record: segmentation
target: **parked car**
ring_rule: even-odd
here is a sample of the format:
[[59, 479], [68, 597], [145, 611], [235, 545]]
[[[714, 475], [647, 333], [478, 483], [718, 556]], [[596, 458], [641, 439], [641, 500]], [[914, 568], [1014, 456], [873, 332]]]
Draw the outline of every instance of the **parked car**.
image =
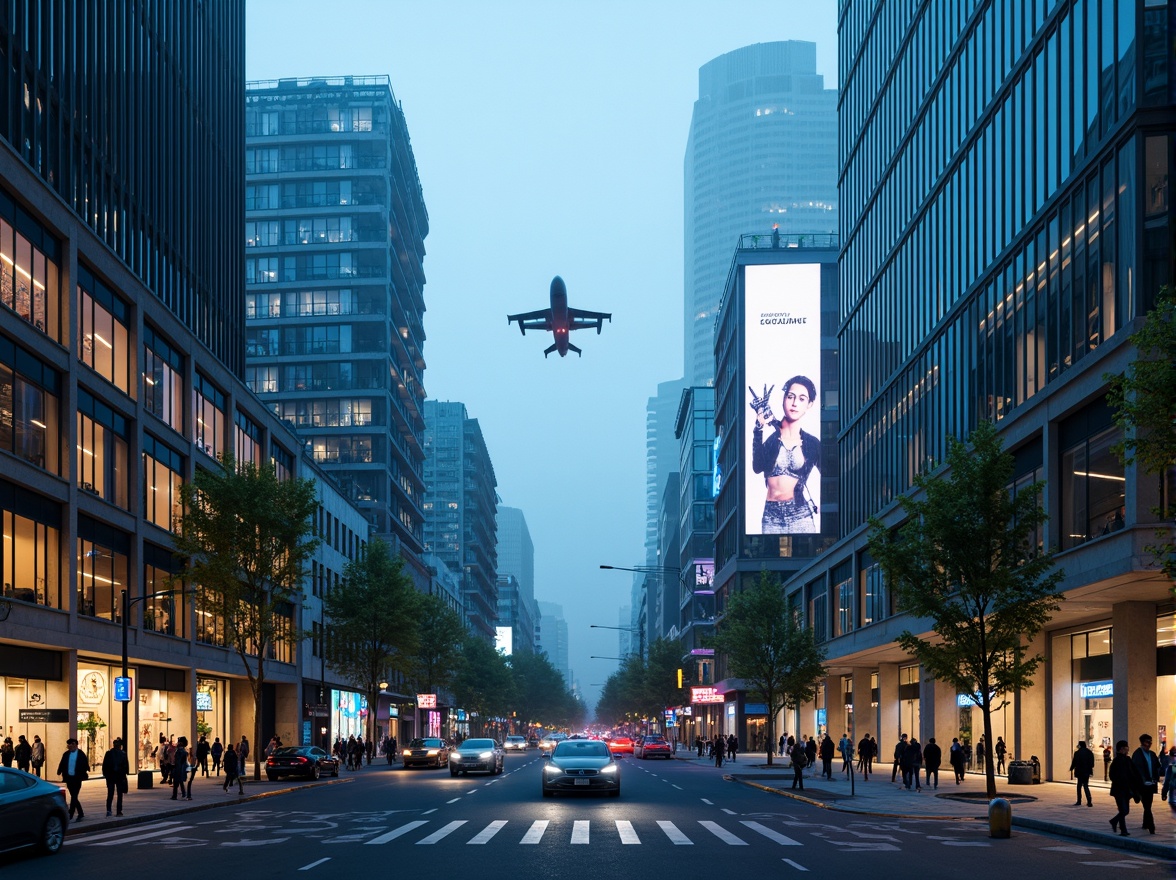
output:
[[450, 747], [445, 741], [439, 738], [414, 738], [402, 751], [401, 758], [405, 769], [416, 766], [431, 766], [438, 768], [446, 766], [449, 761]]
[[635, 758], [646, 759], [653, 757], [673, 758], [672, 748], [662, 735], [648, 735], [643, 737], [639, 737], [633, 746], [633, 753]]
[[567, 740], [557, 744], [543, 763], [541, 792], [543, 797], [552, 797], [556, 791], [602, 791], [613, 797], [620, 796], [620, 777], [619, 766], [605, 743], [591, 740]]
[[506, 740], [503, 746], [504, 750], [509, 751], [525, 751], [528, 746], [526, 739], [524, 737], [516, 735], [506, 736]]
[[0, 852], [34, 846], [46, 854], [55, 854], [62, 847], [68, 823], [67, 805], [64, 792], [59, 786], [20, 770], [0, 766]]
[[632, 754], [634, 750], [634, 744], [632, 738], [625, 736], [619, 736], [607, 741], [607, 745], [610, 752], [616, 755], [628, 754]]
[[474, 771], [484, 771], [496, 776], [503, 771], [504, 749], [496, 740], [489, 738], [469, 738], [450, 751], [448, 760], [451, 776]]
[[276, 749], [265, 761], [265, 770], [268, 780], [274, 781], [282, 777], [293, 776], [317, 779], [322, 775], [339, 776], [340, 759], [318, 747], [307, 746], [303, 747], [284, 747]]

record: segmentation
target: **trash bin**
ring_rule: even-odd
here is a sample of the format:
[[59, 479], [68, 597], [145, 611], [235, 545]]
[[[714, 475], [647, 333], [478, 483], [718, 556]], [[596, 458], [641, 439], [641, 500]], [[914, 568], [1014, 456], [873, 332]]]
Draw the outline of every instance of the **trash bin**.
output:
[[137, 789], [141, 790], [153, 788], [153, 771], [147, 770], [140, 770], [137, 775]]
[[1007, 778], [1010, 785], [1030, 785], [1033, 781], [1033, 768], [1031, 762], [1019, 761], [1009, 762]]

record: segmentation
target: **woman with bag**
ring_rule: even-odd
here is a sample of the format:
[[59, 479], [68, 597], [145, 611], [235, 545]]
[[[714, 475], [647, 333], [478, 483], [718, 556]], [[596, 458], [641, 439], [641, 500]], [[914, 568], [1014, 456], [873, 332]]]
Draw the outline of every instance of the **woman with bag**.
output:
[[229, 748], [224, 751], [224, 758], [223, 765], [225, 772], [225, 781], [222, 787], [224, 791], [228, 791], [229, 786], [235, 781], [238, 786], [240, 794], [243, 794], [243, 783], [240, 774], [240, 760], [234, 748]]
[[107, 787], [106, 812], [107, 817], [111, 816], [112, 803], [116, 803], [117, 816], [122, 816], [123, 796], [128, 790], [129, 760], [123, 748], [123, 741], [120, 737], [113, 741], [112, 748], [105, 753], [102, 764], [102, 771]]
[[34, 735], [34, 740], [31, 747], [31, 761], [34, 775], [41, 777], [41, 769], [45, 762], [45, 747], [38, 734]]

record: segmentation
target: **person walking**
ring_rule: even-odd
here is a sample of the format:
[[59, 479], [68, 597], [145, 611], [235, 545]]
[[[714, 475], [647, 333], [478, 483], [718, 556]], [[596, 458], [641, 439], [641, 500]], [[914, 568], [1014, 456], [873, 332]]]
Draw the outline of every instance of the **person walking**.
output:
[[14, 748], [14, 756], [18, 769], [29, 772], [31, 762], [32, 750], [30, 745], [24, 735], [18, 735], [18, 741]]
[[11, 767], [15, 757], [15, 748], [11, 737], [5, 737], [0, 748], [0, 761], [6, 767]]
[[1176, 812], [1176, 746], [1173, 746], [1168, 753], [1168, 763], [1165, 772], [1162, 794], [1162, 798], [1167, 801], [1172, 809]]
[[[942, 761], [942, 749], [936, 742], [935, 738], [931, 737], [923, 750], [923, 759], [928, 787], [938, 788], [939, 771]], [[934, 783], [931, 782], [934, 776]]]
[[1104, 782], [1109, 782], [1109, 769], [1113, 756], [1109, 743], [1105, 743], [1103, 750]]
[[812, 768], [815, 771], [818, 754], [818, 746], [816, 736], [810, 736], [804, 744], [807, 766]]
[[822, 763], [821, 776], [832, 782], [832, 763], [835, 753], [835, 747], [830, 735], [826, 731], [819, 747], [819, 755]]
[[922, 760], [921, 746], [913, 734], [909, 740], [903, 752], [901, 763], [904, 785], [907, 790], [911, 789], [913, 783], [916, 792], [921, 792], [921, 781], [920, 777]]
[[901, 734], [899, 742], [895, 746], [893, 754], [892, 779], [892, 784], [896, 781], [901, 765], [902, 757], [907, 745], [908, 736], [905, 734]]
[[243, 787], [243, 781], [240, 768], [241, 764], [237, 752], [235, 748], [230, 748], [225, 750], [224, 755], [223, 765], [225, 772], [225, 780], [221, 788], [227, 793], [230, 785], [236, 782], [239, 790], [239, 794], [244, 794]]
[[987, 751], [985, 740], [983, 734], [978, 739], [975, 749], [976, 764], [978, 771], [984, 772], [984, 763]]
[[999, 736], [993, 750], [996, 758], [996, 763], [995, 774], [999, 775], [1005, 773], [1005, 757], [1007, 753], [1007, 747], [1003, 740], [1003, 737]]
[[82, 784], [88, 777], [90, 768], [85, 753], [78, 749], [78, 742], [76, 738], [70, 737], [67, 741], [67, 750], [61, 757], [57, 770], [57, 775], [61, 777], [69, 794], [69, 818], [79, 821], [84, 820], [84, 810], [78, 798]]
[[225, 750], [223, 745], [217, 736], [209, 749], [209, 754], [211, 758], [213, 770], [216, 776], [219, 777], [223, 758]]
[[779, 745], [778, 754], [781, 758], [785, 755], [786, 739], [786, 734], [782, 733], [779, 738], [778, 745]]
[[102, 774], [105, 780], [107, 789], [106, 808], [106, 816], [111, 817], [113, 804], [116, 808], [117, 816], [123, 816], [123, 797], [128, 791], [129, 762], [122, 738], [116, 738], [113, 742], [111, 748], [105, 753], [102, 764]]
[[736, 761], [738, 746], [738, 738], [733, 734], [728, 736], [727, 745], [727, 749], [728, 759], [733, 762]]
[[1123, 739], [1115, 744], [1115, 756], [1110, 765], [1109, 775], [1111, 783], [1110, 794], [1116, 803], [1117, 812], [1110, 822], [1112, 830], [1118, 829], [1120, 836], [1130, 836], [1125, 825], [1126, 818], [1129, 813], [1131, 800], [1141, 801], [1140, 792], [1142, 788], [1142, 780], [1128, 754], [1129, 744]]
[[208, 765], [210, 753], [210, 745], [207, 741], [205, 734], [201, 734], [195, 747], [196, 759], [196, 763], [202, 775], [206, 777], [210, 775]]
[[953, 769], [955, 780], [955, 784], [959, 785], [964, 781], [966, 760], [965, 751], [963, 746], [958, 739], [953, 737], [952, 743], [949, 749], [949, 760]]
[[250, 753], [250, 745], [246, 735], [242, 735], [240, 741], [236, 747], [238, 759], [238, 778], [241, 779], [248, 771], [248, 760]]
[[1150, 734], [1145, 733], [1139, 737], [1140, 746], [1132, 755], [1132, 764], [1140, 777], [1141, 785], [1139, 798], [1143, 812], [1142, 827], [1154, 836], [1156, 832], [1152, 810], [1153, 800], [1158, 788], [1160, 777], [1160, 764], [1158, 756], [1151, 750], [1153, 740]]
[[717, 769], [722, 766], [725, 749], [725, 741], [721, 735], [716, 735], [713, 740], [712, 749], [711, 749], [714, 760], [714, 765]]
[[803, 778], [803, 771], [808, 763], [806, 744], [795, 741], [791, 736], [788, 742], [788, 748], [794, 775], [791, 788], [804, 791]]
[[858, 753], [860, 757], [860, 766], [864, 781], [868, 781], [869, 775], [872, 769], [872, 762], [875, 752], [875, 745], [873, 740], [867, 732], [858, 745]]
[[180, 736], [177, 742], [173, 758], [173, 765], [171, 773], [172, 783], [172, 792], [171, 799], [176, 800], [178, 794], [181, 799], [191, 799], [187, 783], [188, 775], [188, 742], [186, 737]]
[[1075, 806], [1081, 806], [1083, 792], [1085, 795], [1088, 807], [1092, 807], [1092, 799], [1089, 784], [1089, 779], [1093, 773], [1095, 760], [1093, 751], [1087, 747], [1085, 740], [1079, 740], [1069, 768], [1074, 775], [1077, 785]]
[[38, 734], [34, 736], [34, 740], [31, 746], [31, 762], [33, 774], [40, 778], [42, 774], [41, 771], [45, 761], [45, 747]]

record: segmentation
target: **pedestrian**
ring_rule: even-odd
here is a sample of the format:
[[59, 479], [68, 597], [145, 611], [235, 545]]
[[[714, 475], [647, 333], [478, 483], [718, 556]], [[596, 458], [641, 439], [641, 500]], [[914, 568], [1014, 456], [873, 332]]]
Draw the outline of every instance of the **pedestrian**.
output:
[[15, 748], [11, 737], [5, 737], [0, 748], [0, 761], [6, 767], [11, 767], [15, 757]]
[[237, 783], [240, 794], [244, 795], [243, 786], [243, 782], [241, 772], [241, 764], [236, 749], [230, 748], [225, 750], [223, 764], [225, 772], [225, 780], [221, 788], [227, 793], [229, 787], [233, 782]]
[[1089, 778], [1093, 774], [1095, 761], [1093, 751], [1087, 747], [1085, 740], [1079, 740], [1069, 768], [1074, 775], [1077, 787], [1075, 807], [1081, 805], [1083, 792], [1085, 794], [1088, 807], [1092, 807], [1092, 799], [1089, 784]]
[[913, 784], [916, 792], [921, 792], [921, 782], [920, 777], [922, 761], [922, 752], [921, 747], [914, 735], [912, 735], [903, 751], [901, 759], [901, 767], [903, 774], [903, 781], [906, 789], [910, 790]]
[[397, 753], [398, 747], [397, 738], [393, 735], [390, 739], [391, 743], [391, 748], [392, 760], [395, 761]]
[[389, 736], [385, 736], [382, 742], [382, 751], [386, 758], [387, 764], [390, 766], [393, 762], [393, 755], [391, 743], [391, 739]]
[[106, 816], [111, 817], [113, 804], [116, 809], [118, 817], [123, 815], [123, 797], [128, 791], [129, 762], [122, 738], [116, 738], [113, 742], [111, 748], [105, 753], [102, 764], [102, 774], [105, 780], [107, 789], [106, 808]]
[[728, 757], [733, 763], [736, 759], [738, 748], [738, 738], [733, 734], [728, 736], [727, 745], [727, 749]]
[[786, 734], [782, 733], [779, 738], [778, 744], [779, 748], [778, 753], [780, 757], [783, 757], [785, 753], [786, 739]]
[[858, 767], [863, 776], [863, 780], [868, 780], [869, 764], [871, 753], [871, 741], [867, 732], [858, 743]]
[[247, 771], [248, 766], [247, 762], [250, 752], [250, 745], [246, 735], [242, 735], [240, 741], [236, 747], [238, 759], [238, 770], [239, 778], [243, 777]]
[[82, 784], [88, 777], [90, 768], [85, 753], [78, 749], [78, 742], [76, 738], [70, 737], [67, 741], [67, 751], [61, 756], [57, 772], [65, 784], [70, 797], [68, 810], [69, 818], [74, 820], [76, 812], [76, 821], [84, 820], [84, 810], [78, 798]]
[[725, 749], [725, 742], [721, 735], [716, 735], [713, 740], [712, 749], [714, 760], [714, 766], [719, 769], [722, 765]]
[[696, 742], [695, 744], [697, 751], [698, 758], [700, 759], [704, 756], [705, 746], [701, 736], [696, 736]]
[[993, 750], [996, 758], [996, 764], [995, 773], [999, 775], [1005, 773], [1005, 758], [1007, 751], [1007, 747], [1003, 740], [1003, 737], [999, 736]]
[[34, 740], [31, 746], [31, 762], [34, 775], [41, 778], [41, 771], [45, 761], [45, 747], [38, 734], [34, 736]]
[[[928, 787], [938, 788], [939, 771], [942, 760], [942, 749], [936, 742], [935, 738], [931, 737], [923, 750], [923, 759]], [[934, 784], [931, 783], [934, 776]]]
[[1125, 819], [1129, 813], [1131, 800], [1141, 801], [1142, 779], [1128, 755], [1129, 744], [1123, 739], [1115, 744], [1115, 755], [1110, 767], [1109, 774], [1111, 783], [1110, 794], [1116, 803], [1117, 812], [1110, 822], [1113, 831], [1117, 826], [1120, 836], [1130, 836], [1125, 825]]
[[272, 736], [271, 739], [263, 751], [266, 758], [271, 756], [278, 746], [277, 743], [278, 741], [276, 736]]
[[826, 731], [819, 747], [819, 755], [822, 763], [821, 776], [832, 782], [832, 763], [835, 752], [835, 747], [830, 735]]
[[1139, 737], [1140, 747], [1136, 749], [1132, 756], [1132, 764], [1139, 775], [1141, 783], [1140, 800], [1143, 812], [1142, 827], [1152, 835], [1156, 833], [1152, 810], [1153, 800], [1158, 788], [1161, 776], [1159, 758], [1151, 749], [1153, 741], [1151, 735], [1145, 733]]
[[1162, 799], [1166, 800], [1174, 811], [1176, 811], [1176, 746], [1173, 746], [1168, 753], [1168, 763], [1165, 772], [1162, 794]]
[[902, 756], [907, 746], [908, 735], [902, 733], [899, 741], [895, 746], [893, 754], [892, 779], [892, 783], [895, 782], [900, 768]]
[[815, 770], [818, 757], [818, 744], [815, 736], [809, 736], [804, 744], [807, 766]]
[[160, 755], [161, 779], [162, 784], [171, 784], [174, 767], [174, 760], [175, 748], [174, 737], [168, 738], [161, 733], [159, 751]]
[[794, 789], [804, 790], [803, 779], [803, 770], [808, 764], [806, 745], [802, 743], [795, 742], [791, 736], [788, 741], [788, 747], [794, 775], [791, 788]]
[[987, 751], [984, 736], [982, 735], [978, 739], [975, 749], [977, 771], [984, 772], [984, 763]]
[[208, 764], [210, 753], [210, 745], [207, 741], [205, 734], [201, 734], [195, 747], [196, 757], [196, 763], [200, 770], [202, 776], [210, 776]]
[[848, 777], [853, 766], [855, 749], [854, 742], [847, 732], [844, 737], [844, 748], [842, 752], [843, 764], [843, 771]]
[[222, 760], [225, 750], [223, 745], [217, 736], [209, 749], [209, 754], [211, 758], [214, 774], [219, 777], [222, 763]]
[[965, 750], [958, 738], [953, 738], [949, 751], [949, 760], [953, 768], [956, 785], [960, 784], [964, 781], [965, 773]]
[[32, 749], [24, 735], [18, 735], [18, 741], [14, 748], [14, 756], [18, 769], [29, 772], [31, 761]]
[[1104, 777], [1104, 782], [1109, 781], [1109, 768], [1112, 761], [1112, 751], [1109, 742], [1104, 742], [1103, 755]]
[[188, 774], [188, 742], [186, 737], [180, 736], [176, 744], [176, 749], [173, 756], [173, 765], [171, 773], [172, 783], [172, 792], [171, 799], [176, 800], [178, 794], [181, 799], [191, 799], [190, 788], [187, 784]]

